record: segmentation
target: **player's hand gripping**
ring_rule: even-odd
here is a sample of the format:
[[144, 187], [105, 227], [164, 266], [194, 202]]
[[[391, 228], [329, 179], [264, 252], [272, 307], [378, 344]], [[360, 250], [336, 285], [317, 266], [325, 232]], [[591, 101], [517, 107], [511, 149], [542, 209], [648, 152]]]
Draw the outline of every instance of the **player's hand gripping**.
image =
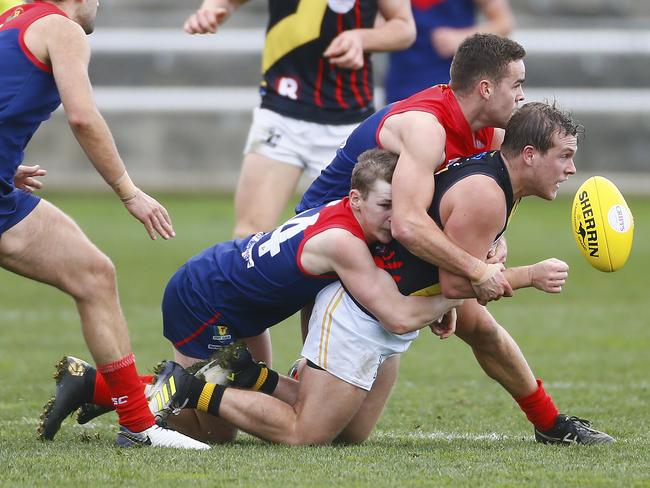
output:
[[560, 260], [554, 258], [550, 258], [530, 266], [529, 273], [531, 283], [535, 288], [548, 293], [560, 293], [565, 282], [568, 276], [568, 272], [569, 268], [568, 264]]
[[183, 27], [184, 31], [190, 34], [201, 34], [216, 33], [217, 29], [225, 20], [230, 15], [228, 9], [220, 6], [212, 5], [208, 2], [204, 2], [202, 6], [189, 16], [185, 22]]
[[43, 183], [35, 178], [38, 177], [45, 176], [48, 171], [41, 169], [39, 165], [30, 166], [26, 165], [19, 165], [14, 176], [14, 186], [17, 188], [30, 193], [43, 187]]
[[431, 324], [429, 326], [433, 334], [437, 335], [441, 340], [449, 337], [455, 333], [456, 327], [457, 315], [456, 308], [452, 308], [452, 309], [441, 317], [440, 317], [439, 321], [435, 321]]
[[507, 243], [505, 237], [501, 236], [493, 245], [488, 252], [486, 262], [490, 264], [493, 263], [501, 263], [505, 264], [507, 257]]
[[487, 267], [481, 278], [477, 281], [472, 281], [471, 284], [477, 296], [477, 300], [481, 305], [485, 305], [490, 301], [499, 299], [504, 296], [509, 297], [513, 295], [513, 291], [511, 286], [505, 277], [502, 272], [505, 268], [502, 263], [490, 263]]
[[142, 191], [137, 189], [135, 194], [131, 197], [123, 201], [126, 208], [130, 213], [144, 225], [152, 241], [156, 239], [156, 233], [166, 240], [175, 236], [170, 216], [166, 210], [159, 202]]
[[340, 68], [355, 70], [362, 68], [364, 64], [364, 60], [363, 43], [361, 33], [355, 29], [342, 32], [335, 37], [323, 53], [324, 57], [328, 58], [330, 63]]

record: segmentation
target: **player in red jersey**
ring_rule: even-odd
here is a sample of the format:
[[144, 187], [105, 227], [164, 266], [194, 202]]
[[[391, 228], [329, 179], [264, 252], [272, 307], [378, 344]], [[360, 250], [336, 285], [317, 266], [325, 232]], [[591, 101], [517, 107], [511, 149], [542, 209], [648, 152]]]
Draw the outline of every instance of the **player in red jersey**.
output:
[[[129, 177], [106, 124], [96, 108], [87, 71], [90, 51], [86, 35], [93, 31], [97, 10], [97, 0], [47, 0], [17, 6], [0, 15], [0, 161], [0, 266], [15, 273], [59, 288], [74, 299], [80, 315], [83, 334], [90, 351], [105, 377], [119, 417], [120, 429], [116, 442], [120, 446], [143, 445], [203, 449], [210, 447], [173, 431], [157, 426], [147, 404], [136, 369], [125, 320], [119, 304], [114, 267], [109, 258], [99, 251], [68, 216], [51, 204], [32, 195], [29, 190], [40, 187], [33, 177], [44, 174], [39, 167], [20, 166], [27, 143], [39, 126], [62, 103], [72, 130], [93, 165], [120, 198], [128, 211], [144, 224], [152, 240], [158, 234], [167, 239], [175, 234], [165, 209], [155, 200], [137, 188]], [[76, 372], [76, 364], [60, 364]], [[40, 438], [48, 438], [48, 433], [40, 430]]]

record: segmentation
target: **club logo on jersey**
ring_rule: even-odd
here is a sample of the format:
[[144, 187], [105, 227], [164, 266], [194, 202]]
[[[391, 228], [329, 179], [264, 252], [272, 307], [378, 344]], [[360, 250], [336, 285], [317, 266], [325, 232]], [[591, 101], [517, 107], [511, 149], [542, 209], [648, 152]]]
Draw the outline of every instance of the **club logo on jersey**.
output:
[[21, 7], [19, 7], [14, 10], [14, 11], [6, 20], [5, 18], [5, 23], [0, 24], [0, 28], [2, 28], [5, 24], [6, 23], [12, 20], [20, 15], [24, 12], [24, 9]]
[[338, 14], [344, 14], [350, 11], [354, 6], [356, 0], [328, 0], [328, 5], [330, 9]]
[[216, 344], [208, 344], [208, 349], [217, 349], [233, 342], [233, 337], [227, 325], [216, 325], [212, 327], [212, 340], [216, 342]]
[[299, 83], [295, 78], [289, 77], [281, 77], [278, 82], [277, 89], [278, 94], [282, 96], [286, 97], [292, 100], [297, 100], [298, 98]]

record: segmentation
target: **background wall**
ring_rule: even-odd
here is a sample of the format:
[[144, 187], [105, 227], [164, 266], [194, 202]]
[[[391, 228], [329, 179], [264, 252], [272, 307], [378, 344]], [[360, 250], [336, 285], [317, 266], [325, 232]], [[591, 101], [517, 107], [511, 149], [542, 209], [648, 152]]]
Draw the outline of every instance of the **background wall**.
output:
[[[165, 0], [102, 0], [95, 34], [90, 37], [93, 48], [91, 75], [99, 105], [112, 130], [129, 170], [139, 184], [150, 189], [230, 191], [234, 188], [253, 106], [258, 103], [257, 86], [267, 2], [252, 0], [239, 10], [216, 36], [185, 36], [180, 27], [191, 9], [200, 3]], [[650, 3], [631, 0], [511, 0], [517, 17], [517, 29], [512, 36], [528, 49], [526, 100], [555, 99], [585, 125], [588, 133], [577, 156], [579, 175], [564, 191], [570, 191], [591, 174], [609, 174], [626, 192], [643, 192], [650, 189], [650, 16]], [[49, 188], [82, 189], [103, 185], [79, 149], [60, 110], [37, 132], [28, 150], [25, 162], [41, 164], [51, 171], [46, 179]], [[385, 57], [376, 54], [376, 80], [381, 81]], [[383, 96], [379, 85], [378, 98]]]

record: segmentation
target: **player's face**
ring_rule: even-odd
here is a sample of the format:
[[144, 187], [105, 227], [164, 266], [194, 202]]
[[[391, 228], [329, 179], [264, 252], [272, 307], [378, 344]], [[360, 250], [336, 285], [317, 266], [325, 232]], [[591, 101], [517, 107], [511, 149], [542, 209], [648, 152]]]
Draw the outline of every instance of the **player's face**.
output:
[[493, 87], [494, 91], [489, 101], [489, 109], [493, 127], [505, 128], [508, 121], [520, 102], [524, 100], [523, 84], [525, 80], [525, 68], [523, 60], [518, 60], [510, 63], [507, 68], [507, 75], [497, 84]]
[[537, 184], [537, 195], [547, 200], [552, 200], [556, 198], [560, 184], [568, 179], [571, 175], [575, 174], [576, 170], [573, 160], [575, 154], [577, 150], [577, 139], [574, 135], [562, 134], [556, 132], [552, 139], [553, 145], [545, 154], [537, 153], [535, 165], [535, 180]]
[[392, 240], [391, 230], [392, 202], [391, 185], [383, 181], [376, 181], [365, 200], [359, 197], [359, 221], [368, 242], [376, 242], [387, 243]]

